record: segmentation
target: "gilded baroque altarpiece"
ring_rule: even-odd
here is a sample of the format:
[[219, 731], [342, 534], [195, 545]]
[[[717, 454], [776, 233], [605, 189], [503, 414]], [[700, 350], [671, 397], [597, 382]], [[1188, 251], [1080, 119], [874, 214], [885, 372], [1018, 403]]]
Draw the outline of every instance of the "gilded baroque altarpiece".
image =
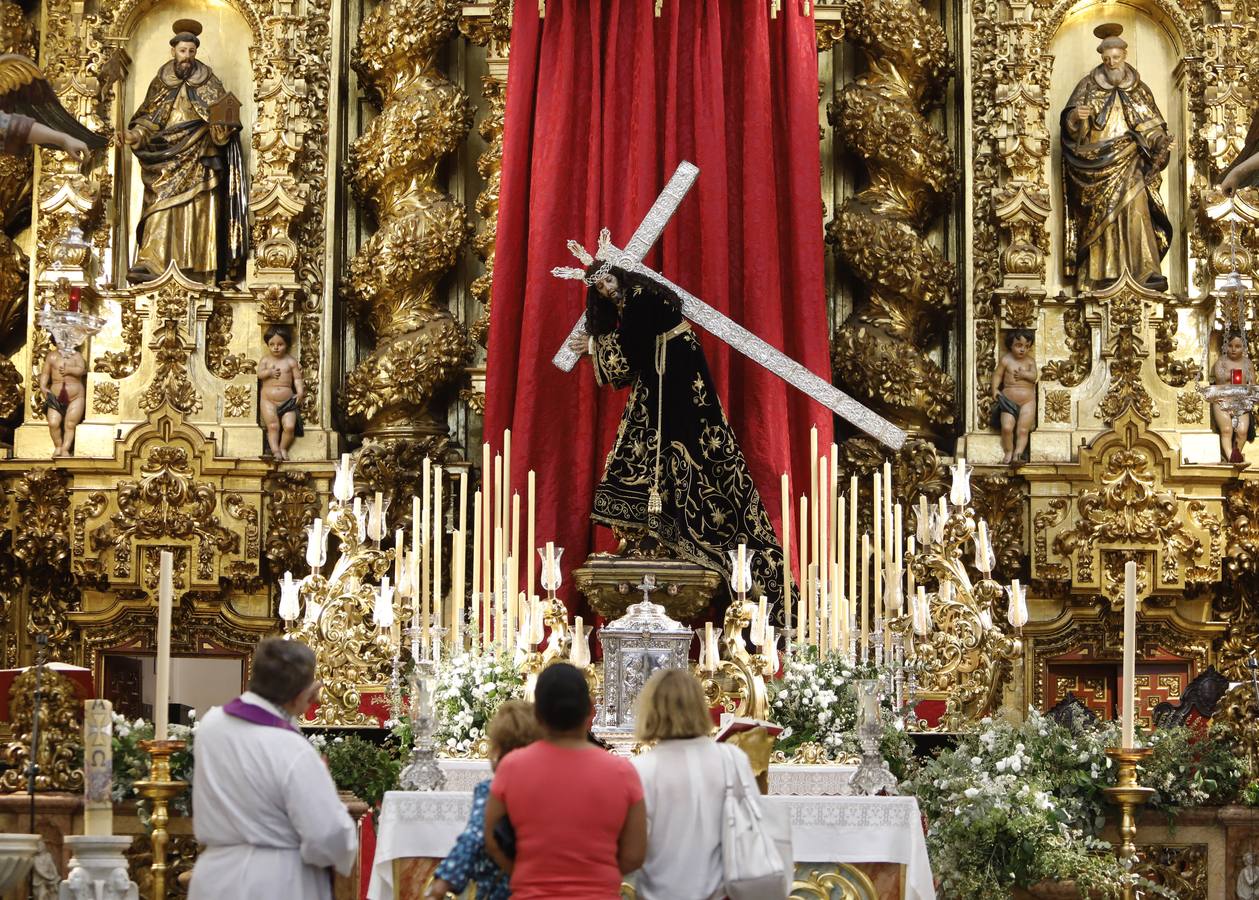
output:
[[[253, 251], [241, 280], [205, 286], [174, 270], [140, 286], [126, 283], [139, 205], [139, 178], [126, 148], [111, 146], [88, 176], [51, 150], [0, 165], [0, 196], [29, 205], [31, 223], [0, 248], [1, 317], [14, 335], [0, 379], [0, 409], [14, 416], [14, 458], [0, 462], [7, 533], [0, 548], [3, 618], [0, 666], [29, 661], [31, 633], [46, 632], [57, 656], [92, 665], [105, 650], [152, 648], [156, 545], [176, 545], [180, 652], [238, 653], [276, 625], [274, 584], [284, 569], [301, 569], [305, 526], [324, 509], [333, 459], [358, 445], [361, 483], [390, 497], [389, 528], [405, 527], [422, 457], [459, 469], [479, 433], [510, 35], [510, 3], [294, 0], [44, 2], [32, 15], [3, 0], [4, 50], [34, 52], [68, 108], [103, 135], [119, 131], [160, 62], [175, 17], [205, 19], [200, 53], [240, 100]], [[1117, 571], [1135, 558], [1143, 581], [1142, 641], [1162, 669], [1149, 673], [1151, 698], [1214, 664], [1233, 677], [1258, 639], [1259, 478], [1221, 463], [1208, 409], [1195, 389], [1217, 348], [1218, 279], [1233, 266], [1228, 219], [1213, 218], [1212, 181], [1239, 150], [1256, 101], [1250, 75], [1259, 70], [1256, 10], [1245, 4], [1137, 0], [1119, 7], [1086, 2], [847, 0], [814, 4], [821, 77], [819, 111], [835, 382], [916, 436], [893, 461], [909, 507], [946, 491], [945, 465], [961, 454], [977, 467], [975, 508], [992, 530], [999, 578], [1031, 584], [1032, 617], [1003, 700], [1012, 711], [1092, 690], [1104, 707], [1107, 681], [1096, 670], [1117, 660]], [[1079, 76], [1096, 64], [1094, 25], [1122, 21], [1132, 62], [1149, 81], [1176, 144], [1159, 188], [1174, 227], [1166, 293], [1125, 281], [1082, 293], [1065, 277], [1058, 113]], [[65, 306], [70, 286], [90, 284], [85, 306], [108, 322], [86, 345], [88, 408], [73, 458], [51, 466], [42, 407], [32, 387], [48, 344], [32, 322], [43, 305]], [[303, 436], [282, 470], [263, 459], [255, 371], [266, 326], [288, 325], [307, 385]], [[1037, 418], [1027, 465], [1007, 470], [990, 420], [990, 379], [1005, 330], [1032, 328], [1038, 363]], [[1259, 196], [1245, 191], [1234, 206], [1237, 267], [1252, 275]], [[852, 439], [840, 460], [849, 473], [872, 472], [884, 462], [876, 448]], [[363, 663], [362, 680], [376, 678], [379, 660]]]

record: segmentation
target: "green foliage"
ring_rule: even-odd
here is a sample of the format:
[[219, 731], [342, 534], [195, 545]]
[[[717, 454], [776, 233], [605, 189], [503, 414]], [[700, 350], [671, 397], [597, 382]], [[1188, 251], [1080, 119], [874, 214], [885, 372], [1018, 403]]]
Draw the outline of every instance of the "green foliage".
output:
[[1153, 752], [1138, 768], [1138, 782], [1157, 791], [1150, 805], [1173, 814], [1177, 809], [1229, 803], [1239, 798], [1248, 775], [1248, 763], [1236, 750], [1222, 726], [1212, 726], [1205, 736], [1185, 727], [1159, 728], [1149, 736], [1147, 743]]
[[385, 792], [396, 789], [402, 765], [397, 743], [390, 739], [380, 746], [356, 736], [338, 736], [323, 742], [323, 751], [332, 777], [339, 790], [350, 792], [370, 806], [374, 811], [378, 810]]

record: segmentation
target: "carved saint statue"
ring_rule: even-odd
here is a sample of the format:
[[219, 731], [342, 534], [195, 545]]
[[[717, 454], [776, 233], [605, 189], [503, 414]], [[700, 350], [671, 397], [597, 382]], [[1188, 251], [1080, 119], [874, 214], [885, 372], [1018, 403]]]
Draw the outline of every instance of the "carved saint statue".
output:
[[1014, 329], [1005, 334], [1004, 343], [1007, 350], [993, 374], [991, 382], [992, 395], [996, 402], [992, 413], [993, 425], [1002, 431], [1003, 463], [1009, 466], [1021, 460], [1028, 444], [1030, 433], [1035, 428], [1037, 365], [1032, 350], [1035, 333], [1028, 329]]
[[76, 428], [84, 419], [86, 394], [84, 382], [87, 371], [86, 363], [81, 353], [76, 349], [66, 350], [59, 349], [50, 335], [51, 348], [46, 356], [39, 380], [39, 387], [43, 395], [48, 426], [53, 445], [53, 458], [72, 456]]
[[276, 460], [286, 460], [288, 451], [295, 438], [304, 434], [299, 410], [306, 392], [299, 363], [289, 352], [291, 335], [287, 329], [273, 325], [263, 334], [270, 354], [260, 359], [257, 370], [258, 378], [261, 383], [260, 410], [272, 457]]
[[246, 185], [240, 142], [239, 104], [205, 63], [197, 60], [201, 23], [183, 18], [174, 23], [175, 36], [170, 40], [172, 59], [161, 67], [122, 137], [135, 153], [145, 190], [137, 232], [138, 249], [127, 279], [133, 283], [155, 279], [173, 261], [185, 275], [205, 282], [237, 278], [247, 254]]
[[1098, 26], [1093, 33], [1102, 39], [1098, 49], [1103, 61], [1078, 83], [1061, 115], [1062, 162], [1067, 214], [1064, 258], [1067, 275], [1075, 275], [1080, 289], [1104, 287], [1128, 271], [1133, 279], [1155, 291], [1167, 290], [1167, 280], [1160, 268], [1169, 247], [1173, 228], [1157, 191], [1160, 177], [1170, 158], [1173, 141], [1150, 90], [1133, 67], [1126, 63], [1126, 43], [1119, 36], [1123, 26], [1114, 23]]
[[[1244, 337], [1241, 333], [1234, 331], [1226, 334], [1223, 348], [1213, 368], [1213, 382], [1217, 385], [1254, 385], [1254, 370], [1247, 351]], [[1213, 402], [1211, 406], [1213, 418], [1219, 430], [1223, 459], [1233, 463], [1243, 463], [1242, 451], [1246, 442], [1254, 439], [1254, 420], [1249, 411], [1235, 417], [1218, 402]]]

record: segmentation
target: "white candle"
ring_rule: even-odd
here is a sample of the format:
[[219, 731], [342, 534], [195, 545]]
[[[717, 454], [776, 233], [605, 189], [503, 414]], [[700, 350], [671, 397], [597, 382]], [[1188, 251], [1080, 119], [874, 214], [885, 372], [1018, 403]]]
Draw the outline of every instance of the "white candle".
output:
[[788, 651], [790, 642], [792, 623], [792, 614], [791, 591], [792, 583], [790, 563], [791, 559], [791, 513], [788, 475], [784, 471], [781, 475], [780, 497], [781, 503], [782, 539], [782, 575], [783, 607], [788, 638]]
[[[809, 499], [809, 509], [811, 514], [810, 547], [809, 558], [810, 564], [817, 563], [819, 556], [819, 482], [818, 459], [818, 431], [816, 425], [811, 428], [810, 463], [811, 489]], [[812, 596], [815, 586], [811, 580], [809, 584], [811, 609], [813, 603]]]
[[577, 615], [574, 619], [574, 624], [570, 654], [570, 663], [580, 668], [585, 668], [590, 663], [590, 657], [584, 625], [583, 617]]
[[761, 595], [757, 612], [756, 623], [753, 630], [753, 643], [758, 646], [762, 646], [767, 642], [766, 631], [768, 624], [768, 617], [767, 598]]
[[535, 496], [536, 486], [536, 473], [531, 468], [527, 475], [527, 523], [526, 527], [527, 549], [526, 555], [527, 565], [527, 593], [531, 593], [537, 589], [535, 571], [536, 545], [536, 500]]
[[376, 491], [374, 495], [374, 500], [369, 529], [370, 533], [369, 535], [373, 541], [379, 542], [383, 537], [386, 530], [383, 515], [383, 495], [381, 491]]
[[871, 568], [871, 587], [874, 597], [874, 601], [877, 605], [875, 611], [876, 619], [882, 618], [884, 613], [883, 604], [882, 578], [884, 535], [884, 528], [885, 524], [882, 519], [882, 481], [877, 471], [873, 476], [873, 535], [872, 539], [873, 551], [873, 564]]
[[708, 649], [709, 667], [715, 670], [718, 666], [720, 661], [720, 653], [716, 635], [715, 634], [712, 622], [705, 622], [705, 639]]
[[306, 554], [306, 561], [313, 571], [322, 567], [324, 560], [324, 550], [323, 523], [321, 518], [315, 518], [308, 534], [308, 540]]
[[433, 481], [434, 497], [432, 511], [432, 560], [433, 602], [435, 625], [441, 628], [443, 621], [443, 611], [442, 566], [444, 531], [443, 472], [443, 466], [435, 466], [433, 470]]
[[[504, 507], [503, 512], [505, 517], [508, 513], [508, 498], [512, 496], [512, 479], [511, 475], [512, 453], [512, 434], [510, 429], [505, 429], [503, 435], [503, 467], [502, 472]], [[504, 527], [508, 546], [513, 546], [516, 536], [517, 525], [513, 524], [509, 533], [507, 530], [508, 524], [505, 520]], [[513, 550], [511, 554], [514, 559], [518, 560], [518, 554]]]
[[422, 486], [421, 537], [420, 576], [419, 580], [422, 610], [421, 618], [422, 636], [422, 650], [427, 658], [430, 652], [431, 642], [432, 610], [430, 572], [431, 559], [430, 534], [430, 524], [432, 512], [432, 469], [431, 460], [426, 456], [422, 462]]
[[496, 526], [494, 530], [493, 595], [492, 607], [493, 631], [495, 642], [501, 649], [506, 650], [510, 637], [504, 633], [503, 610], [505, 587], [503, 582], [504, 570], [502, 529]]
[[158, 610], [156, 676], [154, 714], [154, 735], [156, 740], [166, 740], [168, 736], [168, 715], [170, 680], [170, 644], [173, 595], [173, 553], [164, 550], [160, 552], [159, 573], [159, 595]]
[[1010, 601], [1008, 615], [1008, 620], [1012, 627], [1017, 629], [1021, 628], [1027, 623], [1028, 613], [1025, 593], [1018, 579], [1013, 579], [1010, 590]]
[[[828, 636], [826, 624], [829, 620], [830, 610], [831, 549], [829, 540], [830, 528], [830, 503], [827, 491], [829, 487], [829, 477], [819, 486], [819, 555], [817, 560], [819, 573], [819, 593], [820, 647], [825, 648]], [[819, 468], [823, 474], [829, 473], [829, 468], [826, 457], [821, 457]]]
[[869, 600], [870, 578], [870, 533], [864, 532], [861, 539], [861, 563], [862, 571], [860, 596], [861, 610], [861, 655], [863, 661], [868, 659], [870, 630], [870, 607]]
[[802, 644], [808, 644], [808, 611], [809, 607], [808, 594], [809, 590], [808, 577], [808, 498], [801, 494], [799, 513], [799, 559], [800, 585], [797, 602], [798, 606], [797, 626], [799, 630], [798, 641]]
[[1136, 564], [1133, 560], [1125, 563], [1124, 578], [1124, 614], [1121, 721], [1122, 727], [1122, 745], [1125, 750], [1135, 747], [1135, 667], [1136, 645]]
[[[490, 449], [488, 443], [483, 443], [481, 479], [482, 511], [480, 542], [481, 551], [480, 568], [481, 581], [474, 586], [474, 590], [479, 591], [484, 605], [488, 605], [492, 587], [492, 542], [494, 522], [493, 516], [494, 500]], [[483, 624], [481, 632], [482, 642], [490, 634], [488, 617]]]
[[472, 623], [478, 639], [483, 647], [485, 634], [487, 633], [485, 621], [482, 617], [479, 602], [484, 599], [481, 583], [482, 527], [482, 492], [478, 490], [474, 492], [473, 507], [473, 547], [472, 558], [471, 599]]

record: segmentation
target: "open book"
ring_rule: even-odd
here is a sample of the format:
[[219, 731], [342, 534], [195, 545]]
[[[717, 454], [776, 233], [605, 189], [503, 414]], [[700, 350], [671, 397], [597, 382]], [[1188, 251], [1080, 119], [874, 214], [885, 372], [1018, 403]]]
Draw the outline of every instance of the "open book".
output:
[[762, 727], [772, 736], [778, 736], [783, 730], [783, 726], [767, 721], [745, 717], [723, 716], [718, 732], [714, 736], [714, 740], [721, 743], [734, 735]]

